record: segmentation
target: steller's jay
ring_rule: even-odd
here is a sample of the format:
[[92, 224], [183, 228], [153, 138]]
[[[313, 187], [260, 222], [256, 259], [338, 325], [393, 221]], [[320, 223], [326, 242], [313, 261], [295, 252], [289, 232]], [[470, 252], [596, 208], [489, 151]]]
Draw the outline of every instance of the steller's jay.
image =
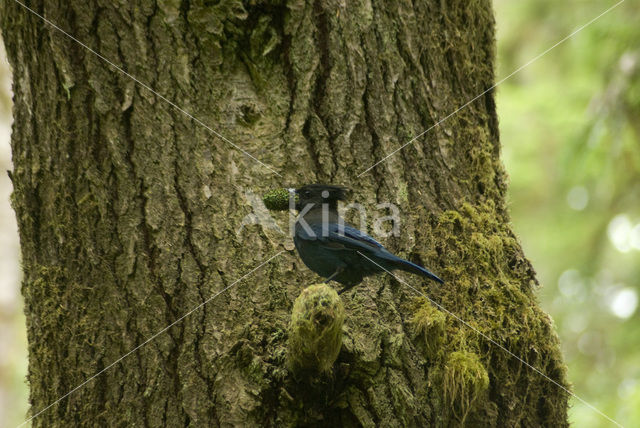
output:
[[308, 268], [325, 278], [327, 282], [334, 280], [345, 286], [339, 293], [340, 294], [360, 283], [364, 277], [390, 270], [398, 269], [424, 276], [443, 284], [442, 279], [423, 267], [393, 255], [374, 239], [350, 225], [346, 224], [337, 211], [338, 201], [345, 199], [346, 188], [332, 185], [310, 184], [290, 191], [295, 192], [296, 200], [295, 209], [301, 212], [295, 226], [294, 244], [302, 260]]

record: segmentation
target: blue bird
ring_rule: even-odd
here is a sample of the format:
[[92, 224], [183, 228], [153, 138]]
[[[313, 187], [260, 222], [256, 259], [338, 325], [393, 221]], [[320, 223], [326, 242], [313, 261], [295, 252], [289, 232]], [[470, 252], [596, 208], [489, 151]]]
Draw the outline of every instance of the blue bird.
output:
[[345, 286], [339, 291], [339, 295], [360, 283], [364, 277], [391, 270], [398, 269], [427, 277], [440, 283], [445, 282], [427, 269], [392, 254], [374, 239], [350, 225], [346, 224], [337, 212], [338, 200], [345, 200], [346, 187], [320, 184], [312, 184], [289, 190], [297, 195], [295, 207], [300, 213], [295, 225], [294, 243], [301, 259], [307, 267], [326, 279], [325, 283], [333, 280]]

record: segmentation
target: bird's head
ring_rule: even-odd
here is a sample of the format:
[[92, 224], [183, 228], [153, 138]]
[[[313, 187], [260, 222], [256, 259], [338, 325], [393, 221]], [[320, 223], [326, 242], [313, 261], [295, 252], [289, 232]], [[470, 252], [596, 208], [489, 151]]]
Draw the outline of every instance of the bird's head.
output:
[[347, 194], [349, 191], [346, 187], [326, 184], [309, 184], [296, 189], [289, 189], [297, 194], [296, 209], [300, 210], [308, 204], [320, 204], [327, 203], [331, 206], [337, 207], [337, 201], [342, 200], [346, 200]]

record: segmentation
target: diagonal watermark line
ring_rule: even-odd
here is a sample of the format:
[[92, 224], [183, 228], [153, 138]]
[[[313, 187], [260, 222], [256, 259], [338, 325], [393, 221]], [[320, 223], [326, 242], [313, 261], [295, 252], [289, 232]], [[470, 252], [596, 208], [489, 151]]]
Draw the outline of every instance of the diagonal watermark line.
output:
[[20, 1], [18, 0], [12, 0], [31, 13], [81, 46], [117, 70], [131, 79], [145, 89], [149, 91], [198, 124], [205, 128], [211, 133], [241, 152], [280, 177], [283, 176], [270, 166], [261, 161], [245, 150], [215, 130], [193, 115], [146, 84], [111, 61], [107, 58], [88, 46], [84, 43], [62, 29], [54, 23]]
[[190, 315], [204, 306], [259, 269], [286, 251], [281, 251], [274, 255], [254, 268], [250, 271], [220, 291], [211, 296], [206, 300], [186, 313], [166, 327], [159, 331], [131, 350], [114, 361], [104, 368], [87, 379], [83, 382], [30, 417], [18, 426], [18, 428], [26, 424], [63, 400], [75, 392], [83, 387], [94, 379], [132, 354], [183, 320]]
[[571, 38], [579, 32], [599, 19], [623, 3], [626, 0], [622, 0], [607, 9], [585, 24], [579, 27], [570, 34], [565, 37], [512, 72], [507, 76], [502, 79], [458, 108], [430, 127], [414, 137], [406, 143], [393, 151], [382, 159], [363, 171], [357, 176], [358, 178], [385, 161], [407, 146], [411, 144], [434, 128], [450, 118], [490, 91], [494, 89], [498, 86], [536, 61], [558, 46]]
[[419, 290], [397, 276], [361, 252], [356, 252], [383, 270], [397, 280], [410, 288], [418, 294], [425, 298], [439, 309], [451, 316], [476, 333], [525, 365], [578, 400], [617, 426], [621, 427], [623, 426], [580, 397], [558, 382], [552, 379], [539, 369], [524, 360], [496, 341], [486, 334], [482, 332], [457, 315], [447, 309], [435, 301]]

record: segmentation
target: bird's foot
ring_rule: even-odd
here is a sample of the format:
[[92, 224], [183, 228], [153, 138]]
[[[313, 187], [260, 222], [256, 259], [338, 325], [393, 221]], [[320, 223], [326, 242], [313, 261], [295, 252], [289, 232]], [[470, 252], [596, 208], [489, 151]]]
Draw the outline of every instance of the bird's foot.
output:
[[340, 295], [345, 292], [349, 290], [355, 286], [355, 284], [353, 285], [348, 285], [343, 287], [343, 288], [336, 293], [339, 295]]
[[324, 283], [328, 283], [336, 277], [336, 276], [344, 271], [344, 267], [340, 267], [331, 275], [324, 281]]

